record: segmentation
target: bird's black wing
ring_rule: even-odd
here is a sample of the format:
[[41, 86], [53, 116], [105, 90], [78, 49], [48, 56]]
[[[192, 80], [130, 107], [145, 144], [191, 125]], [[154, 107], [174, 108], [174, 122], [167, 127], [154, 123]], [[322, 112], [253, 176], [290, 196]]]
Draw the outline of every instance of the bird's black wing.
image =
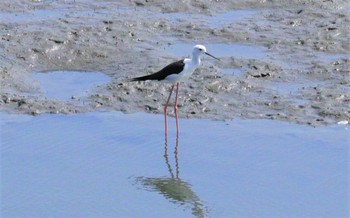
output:
[[131, 81], [137, 81], [154, 80], [162, 80], [166, 78], [168, 76], [172, 74], [179, 74], [183, 70], [185, 65], [184, 60], [185, 59], [183, 59], [176, 62], [174, 62], [168, 65], [159, 71], [155, 73], [148, 75], [131, 79]]

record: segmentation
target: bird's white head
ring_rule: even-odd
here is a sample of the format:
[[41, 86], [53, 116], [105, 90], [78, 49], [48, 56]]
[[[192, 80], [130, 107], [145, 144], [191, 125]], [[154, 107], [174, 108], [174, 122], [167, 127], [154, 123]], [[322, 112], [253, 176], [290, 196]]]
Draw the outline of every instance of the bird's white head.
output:
[[198, 59], [201, 55], [205, 54], [214, 58], [218, 60], [219, 60], [219, 59], [208, 53], [205, 46], [201, 45], [195, 45], [193, 49], [193, 53], [192, 51], [193, 57], [198, 57]]
[[206, 50], [206, 47], [202, 45], [195, 45], [193, 48], [193, 52], [191, 52], [195, 55], [200, 55], [205, 54]]

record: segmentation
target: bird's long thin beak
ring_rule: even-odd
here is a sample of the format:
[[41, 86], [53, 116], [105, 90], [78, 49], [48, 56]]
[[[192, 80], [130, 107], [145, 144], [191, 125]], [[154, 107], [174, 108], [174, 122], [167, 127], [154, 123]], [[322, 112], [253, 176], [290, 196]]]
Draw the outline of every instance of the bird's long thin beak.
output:
[[205, 54], [217, 60], [221, 60], [212, 55], [206, 52], [205, 53]]

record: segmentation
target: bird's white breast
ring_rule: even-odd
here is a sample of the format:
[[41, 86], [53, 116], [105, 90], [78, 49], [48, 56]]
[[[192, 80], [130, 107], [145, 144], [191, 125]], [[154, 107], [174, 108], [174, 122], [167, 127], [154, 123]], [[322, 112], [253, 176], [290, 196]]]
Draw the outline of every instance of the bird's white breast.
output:
[[178, 74], [174, 74], [170, 75], [166, 78], [167, 81], [173, 83], [179, 82], [181, 80], [190, 76], [195, 70], [199, 65], [200, 64], [200, 60], [196, 61], [194, 61], [191, 59], [186, 58], [184, 61], [185, 65], [183, 70]]

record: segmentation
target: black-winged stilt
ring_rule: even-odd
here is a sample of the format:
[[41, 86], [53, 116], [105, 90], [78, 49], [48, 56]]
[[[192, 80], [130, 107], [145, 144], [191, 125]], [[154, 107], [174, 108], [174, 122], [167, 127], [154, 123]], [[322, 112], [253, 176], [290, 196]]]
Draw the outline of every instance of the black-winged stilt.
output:
[[131, 81], [139, 81], [154, 80], [165, 81], [169, 82], [173, 84], [170, 90], [170, 93], [168, 97], [164, 108], [165, 124], [165, 135], [167, 136], [168, 129], [167, 118], [167, 108], [172, 94], [176, 84], [176, 94], [174, 108], [176, 119], [176, 123], [177, 135], [179, 132], [178, 113], [178, 100], [179, 82], [185, 78], [189, 77], [201, 63], [201, 55], [205, 54], [218, 60], [220, 60], [207, 52], [205, 46], [201, 45], [196, 45], [193, 49], [191, 58], [186, 58], [172, 63], [168, 65], [159, 71], [155, 73], [149, 75], [138, 77], [131, 79]]

